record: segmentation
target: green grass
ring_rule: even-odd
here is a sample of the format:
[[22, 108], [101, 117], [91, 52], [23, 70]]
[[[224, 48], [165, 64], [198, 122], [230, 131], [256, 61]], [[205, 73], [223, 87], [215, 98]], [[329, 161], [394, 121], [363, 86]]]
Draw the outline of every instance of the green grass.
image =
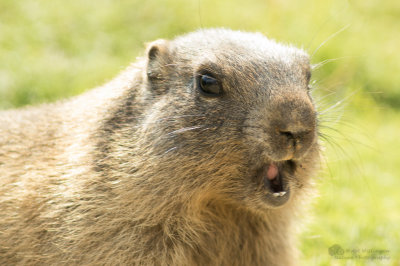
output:
[[[236, 0], [151, 0], [147, 1], [131, 0], [66, 1], [24, 0], [0, 0], [0, 108], [4, 109], [51, 101], [81, 93], [110, 79], [142, 53], [145, 42], [160, 38], [169, 38], [202, 27], [224, 27], [252, 31], [260, 31], [272, 38], [302, 47], [313, 54], [312, 63], [317, 63], [327, 59], [337, 59], [314, 71], [315, 93], [321, 97], [328, 95], [323, 101], [322, 110], [341, 99], [345, 99], [345, 107], [334, 108], [324, 117], [326, 126], [331, 126], [334, 130], [324, 129], [329, 138], [327, 145], [325, 166], [317, 182], [320, 195], [315, 202], [307, 229], [301, 236], [302, 265], [331, 265], [400, 264], [400, 198], [398, 191], [400, 184], [400, 95], [399, 54], [400, 1], [347, 0], [332, 0], [328, 1], [308, 0], [293, 1], [257, 0], [242, 1]], [[347, 257], [351, 254], [346, 249], [360, 250], [359, 256], [369, 255], [361, 249], [389, 250], [390, 260], [334, 259], [328, 253], [328, 248], [335, 244], [341, 245]], [[315, 50], [330, 37], [332, 38], [314, 54]], [[339, 122], [334, 121], [344, 114]]]
[[[358, 100], [357, 104], [353, 102], [352, 108], [357, 107], [357, 110], [349, 111], [341, 123], [334, 127], [341, 133], [327, 132], [332, 135], [337, 143], [328, 144], [326, 164], [325, 170], [316, 183], [320, 193], [313, 208], [314, 214], [307, 231], [303, 232], [301, 239], [304, 256], [304, 265], [344, 265], [387, 264], [398, 265], [400, 261], [400, 216], [398, 211], [400, 207], [400, 201], [397, 190], [400, 186], [400, 154], [399, 132], [400, 112], [386, 108], [382, 109], [370, 109], [371, 103], [367, 100]], [[328, 248], [336, 243], [345, 250], [360, 250], [358, 255], [365, 257], [371, 255], [362, 249], [387, 250], [386, 254], [391, 260], [374, 260], [359, 259], [345, 260], [333, 259], [328, 253]], [[349, 251], [344, 255], [353, 256]]]

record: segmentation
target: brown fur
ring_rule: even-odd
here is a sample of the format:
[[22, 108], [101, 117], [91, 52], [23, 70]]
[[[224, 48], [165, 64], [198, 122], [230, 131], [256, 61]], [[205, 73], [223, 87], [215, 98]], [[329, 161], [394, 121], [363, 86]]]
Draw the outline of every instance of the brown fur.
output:
[[[171, 41], [160, 40], [149, 45], [147, 57], [140, 59], [110, 83], [67, 101], [19, 110], [3, 111], [0, 115], [0, 265], [54, 265], [58, 264], [103, 265], [290, 265], [295, 263], [297, 254], [294, 242], [296, 215], [310, 196], [310, 176], [318, 164], [318, 152], [316, 113], [307, 89], [310, 69], [307, 55], [301, 50], [275, 43], [260, 34], [236, 32], [227, 30], [205, 30], [186, 35]], [[266, 201], [258, 170], [271, 162], [287, 167], [289, 159], [295, 169], [288, 177], [291, 192], [289, 201], [278, 209]], [[224, 91], [223, 96], [214, 98], [205, 97], [199, 93], [196, 77], [203, 71], [216, 75]], [[309, 132], [294, 146], [278, 131]]]

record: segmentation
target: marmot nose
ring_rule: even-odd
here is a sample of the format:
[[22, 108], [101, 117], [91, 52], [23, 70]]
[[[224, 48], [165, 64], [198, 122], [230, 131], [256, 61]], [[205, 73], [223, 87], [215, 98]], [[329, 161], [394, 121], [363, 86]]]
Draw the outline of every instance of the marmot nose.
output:
[[265, 128], [264, 133], [265, 143], [268, 148], [268, 155], [272, 160], [279, 161], [295, 159], [299, 159], [306, 155], [309, 149], [316, 143], [317, 135], [317, 114], [309, 96], [300, 90], [289, 90], [285, 91], [279, 91], [282, 93], [269, 97], [267, 103], [262, 107], [265, 112], [265, 116], [258, 122]]
[[290, 150], [292, 150], [292, 154], [294, 158], [298, 158], [303, 156], [311, 146], [314, 138], [315, 133], [313, 128], [298, 128], [296, 127], [290, 128], [291, 127], [283, 129], [277, 129], [279, 137], [284, 145]]

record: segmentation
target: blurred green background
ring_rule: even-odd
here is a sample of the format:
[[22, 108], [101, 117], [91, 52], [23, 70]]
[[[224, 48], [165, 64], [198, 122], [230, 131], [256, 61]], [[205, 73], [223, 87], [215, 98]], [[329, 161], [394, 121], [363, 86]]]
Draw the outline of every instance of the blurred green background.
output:
[[[292, 43], [307, 50], [312, 56], [312, 64], [327, 63], [313, 71], [314, 94], [321, 113], [321, 129], [325, 136], [326, 156], [323, 169], [316, 182], [320, 193], [306, 217], [307, 223], [300, 237], [300, 246], [303, 254], [301, 265], [351, 265], [400, 264], [400, 91], [400, 1], [356, 0], [352, 1], [338, 0], [325, 1], [311, 0], [290, 1], [280, 0], [250, 0], [246, 1], [232, 0], [158, 0], [139, 1], [135, 0], [60, 1], [30, 0], [0, 0], [0, 108], [5, 109], [51, 101], [74, 95], [101, 84], [113, 77], [143, 52], [143, 43], [160, 38], [170, 38], [203, 27], [224, 27], [249, 31], [259, 31], [281, 42]], [[328, 249], [336, 244], [342, 248], [346, 259], [336, 259], [329, 254]]]

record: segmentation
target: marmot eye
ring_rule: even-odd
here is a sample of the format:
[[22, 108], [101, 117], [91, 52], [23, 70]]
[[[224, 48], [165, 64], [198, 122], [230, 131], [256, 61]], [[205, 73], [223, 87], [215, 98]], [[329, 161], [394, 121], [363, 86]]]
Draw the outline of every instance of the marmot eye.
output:
[[213, 77], [209, 75], [204, 74], [199, 77], [199, 82], [198, 86], [203, 95], [215, 97], [221, 95], [222, 91], [221, 86], [220, 87], [218, 80]]

